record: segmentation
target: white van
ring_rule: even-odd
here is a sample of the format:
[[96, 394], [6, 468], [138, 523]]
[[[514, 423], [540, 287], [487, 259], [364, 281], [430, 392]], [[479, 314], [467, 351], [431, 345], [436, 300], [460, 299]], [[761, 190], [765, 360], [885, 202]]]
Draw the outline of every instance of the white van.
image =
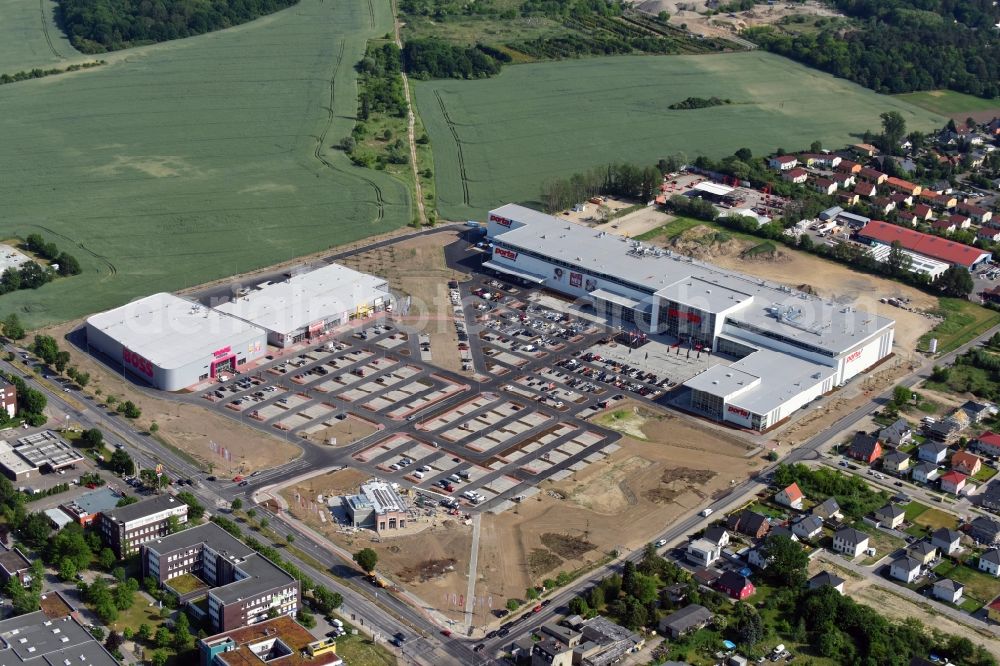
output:
[[700, 512], [700, 516], [703, 517], [707, 517], [713, 513], [713, 509], [711, 508], [705, 508]]
[[423, 472], [419, 471], [415, 471], [414, 473], [413, 471], [413, 476], [418, 479], [422, 479], [426, 476]]

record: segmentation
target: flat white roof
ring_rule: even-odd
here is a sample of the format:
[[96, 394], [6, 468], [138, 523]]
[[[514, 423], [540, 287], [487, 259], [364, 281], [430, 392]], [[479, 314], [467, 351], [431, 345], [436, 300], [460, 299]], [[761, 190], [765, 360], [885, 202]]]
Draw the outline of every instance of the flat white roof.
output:
[[363, 483], [360, 489], [361, 493], [373, 507], [375, 512], [380, 515], [389, 512], [406, 512], [406, 506], [405, 502], [393, 487], [387, 483], [379, 481]]
[[231, 345], [236, 353], [264, 335], [264, 331], [248, 323], [169, 293], [157, 293], [112, 310], [94, 315], [87, 319], [88, 326], [98, 329], [159, 367], [169, 370], [182, 367], [198, 359], [211, 356], [214, 352]]
[[249, 321], [275, 333], [287, 335], [319, 321], [356, 309], [362, 305], [370, 306], [377, 298], [388, 299], [390, 295], [385, 279], [359, 272], [339, 264], [330, 264], [317, 269], [296, 275], [281, 282], [267, 283], [232, 301], [216, 306], [217, 311]]
[[17, 475], [38, 470], [38, 467], [29, 463], [23, 458], [17, 454], [8, 442], [4, 440], [0, 440], [0, 466], [6, 468], [13, 474]]
[[[822, 365], [778, 352], [761, 349], [728, 366], [721, 364], [713, 366], [684, 383], [687, 387], [727, 398], [728, 403], [760, 415], [767, 414], [807, 390], [835, 375], [836, 368]], [[742, 386], [747, 386], [749, 390], [739, 391]]]
[[727, 196], [733, 192], [735, 188], [717, 183], [709, 182], [702, 182], [695, 185], [693, 189], [696, 191], [704, 192], [716, 196]]

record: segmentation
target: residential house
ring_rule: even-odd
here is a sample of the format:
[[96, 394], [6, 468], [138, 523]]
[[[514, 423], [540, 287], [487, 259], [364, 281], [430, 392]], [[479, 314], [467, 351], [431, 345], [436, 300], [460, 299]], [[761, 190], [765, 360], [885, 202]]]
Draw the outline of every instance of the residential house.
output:
[[984, 491], [978, 495], [979, 504], [985, 508], [992, 510], [996, 512], [1000, 512], [1000, 479], [995, 479], [988, 484]]
[[914, 201], [913, 196], [904, 192], [892, 191], [887, 195], [889, 200], [894, 204], [897, 210], [906, 207], [912, 206]]
[[959, 451], [954, 454], [951, 459], [951, 468], [969, 476], [973, 476], [981, 470], [982, 466], [982, 460], [977, 456], [971, 453], [964, 451]]
[[844, 589], [845, 579], [826, 571], [821, 571], [808, 580], [808, 590], [816, 589], [827, 585], [831, 587], [841, 594], [844, 595]]
[[967, 202], [961, 202], [956, 205], [956, 211], [969, 217], [973, 222], [981, 225], [989, 222], [992, 218], [992, 211]]
[[909, 556], [919, 561], [922, 566], [926, 566], [938, 557], [938, 548], [930, 542], [926, 541], [921, 541], [910, 545], [907, 549]]
[[947, 219], [956, 225], [957, 228], [964, 230], [971, 228], [971, 223], [970, 219], [966, 216], [958, 214], [950, 214]]
[[896, 209], [897, 204], [888, 197], [876, 197], [871, 204], [871, 207], [878, 213], [882, 215], [886, 215]]
[[896, 475], [905, 475], [910, 465], [911, 460], [910, 456], [899, 451], [892, 451], [884, 456], [882, 460], [882, 468], [887, 472]]
[[728, 546], [730, 542], [730, 536], [727, 530], [720, 526], [709, 526], [703, 533], [702, 538], [713, 543], [720, 550]]
[[659, 633], [668, 636], [672, 639], [676, 639], [705, 627], [710, 623], [714, 616], [707, 608], [698, 604], [691, 604], [661, 619], [659, 623]]
[[941, 491], [958, 495], [964, 490], [968, 479], [966, 475], [954, 470], [945, 473], [940, 477], [941, 487]]
[[840, 191], [836, 194], [838, 203], [849, 207], [858, 205], [860, 201], [860, 198], [856, 192]]
[[827, 178], [818, 178], [813, 182], [812, 186], [815, 191], [821, 193], [821, 194], [832, 195], [837, 192], [837, 183]]
[[984, 302], [996, 303], [1000, 303], [1000, 286], [994, 286], [981, 292], [980, 295]]
[[945, 235], [954, 233], [957, 229], [957, 227], [955, 223], [946, 218], [942, 218], [934, 221], [931, 224], [931, 228], [937, 233]]
[[905, 512], [902, 507], [894, 504], [888, 504], [873, 512], [873, 517], [876, 524], [889, 529], [894, 529], [901, 525], [905, 519]]
[[531, 653], [531, 666], [572, 666], [574, 649], [559, 641], [553, 638], [547, 638], [537, 642], [532, 646]]
[[806, 182], [808, 178], [808, 172], [801, 168], [796, 168], [782, 172], [782, 179], [797, 184], [802, 184]]
[[962, 430], [968, 426], [968, 418], [964, 412], [959, 411], [952, 415], [943, 419], [939, 420], [924, 427], [924, 431], [928, 437], [939, 442], [950, 443], [955, 441]]
[[863, 197], [870, 198], [877, 196], [877, 188], [876, 184], [872, 182], [863, 181], [858, 183], [854, 188], [854, 192]]
[[892, 561], [889, 568], [889, 574], [891, 578], [908, 584], [913, 582], [919, 576], [921, 567], [921, 563], [914, 558], [907, 556], [901, 556]]
[[869, 540], [868, 535], [854, 528], [847, 527], [837, 531], [834, 535], [832, 545], [834, 551], [848, 556], [854, 559], [868, 548]]
[[822, 533], [823, 521], [819, 516], [814, 514], [801, 517], [793, 523], [791, 529], [794, 535], [802, 539], [812, 539]]
[[936, 530], [931, 533], [931, 543], [941, 551], [943, 555], [952, 555], [961, 549], [961, 533], [955, 530], [942, 527]]
[[849, 446], [847, 454], [852, 458], [869, 464], [873, 463], [881, 457], [883, 453], [883, 448], [877, 436], [871, 435], [862, 431], [855, 432], [855, 434]]
[[995, 577], [1000, 577], [1000, 550], [994, 548], [981, 554], [978, 559], [978, 570], [985, 572]]
[[768, 532], [770, 528], [770, 524], [768, 520], [765, 516], [749, 510], [744, 510], [730, 516], [727, 522], [727, 528], [753, 538], [759, 539], [764, 537]]
[[895, 191], [904, 193], [913, 196], [918, 196], [922, 190], [922, 186], [896, 177], [888, 177], [885, 182], [886, 186]]
[[790, 508], [801, 510], [803, 506], [804, 496], [796, 482], [778, 492], [774, 498], [777, 503]]
[[838, 502], [833, 496], [813, 508], [812, 514], [824, 520], [838, 521], [843, 518]]
[[981, 423], [987, 419], [997, 415], [999, 410], [996, 405], [990, 402], [983, 401], [983, 402], [968, 400], [960, 408], [968, 417], [970, 423], [975, 424]]
[[960, 583], [946, 578], [937, 580], [932, 587], [932, 596], [938, 600], [953, 604], [959, 604], [963, 596], [964, 586]]
[[820, 167], [835, 168], [839, 166], [843, 159], [841, 156], [830, 153], [806, 153], [798, 155], [800, 162], [812, 166]]
[[956, 207], [957, 203], [957, 200], [955, 196], [948, 194], [938, 194], [932, 201], [933, 205], [944, 210], [950, 210]]
[[721, 549], [711, 542], [705, 539], [698, 539], [689, 543], [685, 551], [685, 557], [689, 562], [702, 566], [709, 566], [721, 557]]
[[749, 578], [731, 570], [722, 574], [715, 584], [716, 588], [727, 595], [736, 600], [743, 600], [755, 593], [755, 587]]
[[13, 550], [5, 551], [0, 551], [0, 583], [6, 586], [11, 579], [17, 579], [22, 587], [30, 587], [32, 580], [32, 576], [30, 571], [31, 563], [16, 546]]
[[763, 546], [759, 546], [750, 549], [746, 555], [747, 562], [753, 567], [762, 570], [766, 569], [769, 564], [773, 561], [773, 556], [769, 555]]
[[796, 157], [792, 155], [784, 155], [780, 156], [771, 157], [768, 162], [769, 168], [781, 171], [788, 171], [796, 167], [799, 163]]
[[969, 536], [976, 541], [989, 546], [1000, 544], [1000, 522], [983, 516], [974, 519], [968, 524], [967, 529]]
[[947, 457], [948, 449], [947, 444], [937, 441], [927, 441], [918, 448], [918, 459], [922, 461], [929, 462], [938, 465], [942, 464]]
[[857, 154], [867, 157], [872, 157], [879, 151], [876, 147], [870, 144], [864, 143], [860, 143], [850, 146], [850, 149]]
[[984, 454], [994, 456], [1000, 456], [1000, 435], [996, 434], [991, 431], [986, 431], [977, 437], [972, 443], [971, 448]]
[[798, 541], [798, 537], [788, 528], [783, 525], [779, 525], [771, 528], [768, 533], [767, 538], [782, 536], [786, 537], [793, 541]]
[[903, 210], [897, 213], [897, 221], [902, 225], [906, 225], [912, 227], [916, 227], [919, 221], [916, 215], [912, 212]]
[[996, 242], [1000, 241], [1000, 228], [990, 227], [983, 226], [976, 233], [976, 239], [983, 241]]
[[914, 481], [922, 483], [931, 483], [939, 477], [940, 473], [938, 466], [930, 462], [920, 462], [911, 469], [911, 477]]
[[855, 183], [856, 178], [852, 175], [838, 172], [831, 174], [830, 179], [836, 184], [839, 189], [847, 189], [852, 187]]
[[842, 159], [840, 163], [835, 166], [838, 171], [855, 175], [860, 173], [862, 169], [862, 165], [856, 162], [844, 159]]
[[913, 212], [920, 220], [925, 221], [929, 220], [932, 216], [932, 209], [926, 204], [921, 203], [914, 206]]
[[879, 185], [883, 184], [887, 179], [889, 175], [868, 167], [862, 167], [858, 174], [861, 180], [874, 183], [874, 184]]
[[890, 446], [897, 447], [905, 445], [911, 442], [913, 433], [912, 429], [907, 421], [903, 418], [899, 418], [890, 425], [881, 429], [878, 436], [881, 441]]

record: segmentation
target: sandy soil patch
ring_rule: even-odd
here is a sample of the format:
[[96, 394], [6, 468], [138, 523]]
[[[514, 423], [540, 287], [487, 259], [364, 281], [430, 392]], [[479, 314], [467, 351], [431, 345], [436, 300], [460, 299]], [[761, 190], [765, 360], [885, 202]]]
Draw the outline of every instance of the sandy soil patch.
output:
[[[365, 530], [356, 531], [337, 528], [324, 511], [327, 497], [356, 493], [360, 484], [371, 476], [356, 469], [346, 468], [338, 471], [310, 477], [280, 491], [292, 514], [339, 546], [353, 552], [371, 546], [379, 555], [379, 571], [452, 619], [463, 620], [465, 607], [460, 604], [467, 590], [467, 578], [471, 544], [471, 528], [462, 517], [453, 517], [435, 509], [425, 511], [405, 530], [389, 535], [381, 535]], [[323, 504], [317, 500], [321, 494], [324, 499]]]
[[[85, 391], [76, 393], [78, 397], [89, 395], [95, 399], [90, 403], [95, 407], [112, 394], [122, 400], [131, 400], [141, 409], [142, 415], [136, 422], [139, 427], [147, 428], [155, 421], [159, 427], [156, 437], [183, 451], [220, 475], [243, 473], [280, 466], [298, 457], [302, 451], [297, 445], [257, 430], [201, 407], [164, 398], [153, 397], [152, 392], [141, 391], [105, 366], [86, 354], [71, 349], [72, 364], [82, 371], [90, 373], [91, 379]], [[75, 321], [48, 328], [41, 332], [56, 337], [66, 349], [65, 335], [83, 323]], [[231, 451], [231, 460], [226, 460], [212, 450], [212, 442]]]
[[445, 369], [457, 372], [461, 372], [461, 358], [457, 347], [458, 341], [454, 321], [453, 307], [449, 299], [447, 283], [450, 279], [463, 280], [468, 276], [447, 267], [443, 247], [460, 239], [459, 232], [444, 232], [434, 235], [407, 240], [390, 247], [385, 247], [351, 256], [341, 262], [358, 270], [386, 278], [393, 287], [409, 295], [413, 301], [403, 322], [409, 326], [430, 335], [431, 351], [434, 364]]
[[[754, 457], [748, 457], [748, 446], [741, 438], [723, 432], [715, 433], [694, 427], [681, 417], [650, 412], [642, 426], [645, 442], [627, 437], [618, 442], [621, 448], [606, 459], [592, 464], [563, 481], [542, 483], [541, 492], [500, 515], [483, 515], [479, 558], [477, 596], [523, 598], [525, 589], [563, 571], [572, 571], [601, 561], [612, 549], [637, 549], [656, 535], [669, 522], [726, 491], [732, 482], [746, 477], [761, 463]], [[575, 552], [559, 549], [553, 535], [565, 539], [579, 539], [593, 547]]]
[[777, 2], [772, 5], [758, 5], [746, 11], [718, 14], [709, 17], [702, 14], [708, 9], [706, 0], [647, 0], [639, 4], [639, 10], [656, 15], [661, 11], [667, 11], [670, 15], [670, 24], [677, 25], [686, 24], [689, 31], [693, 33], [708, 36], [723, 37], [737, 34], [747, 27], [776, 24], [786, 17], [797, 15], [834, 17], [842, 15], [814, 0], [803, 3]]
[[594, 227], [595, 229], [628, 237], [634, 237], [652, 230], [671, 221], [674, 217], [652, 207], [648, 207], [633, 212]]
[[[804, 253], [781, 248], [775, 253], [764, 258], [746, 257], [746, 250], [752, 247], [752, 242], [733, 237], [722, 243], [704, 241], [708, 227], [698, 226], [683, 233], [669, 244], [672, 249], [713, 263], [719, 266], [805, 290], [838, 303], [895, 319], [897, 324], [893, 351], [907, 358], [913, 357], [918, 338], [934, 326], [934, 320], [919, 312], [934, 310], [938, 304], [936, 298], [914, 288], [887, 279], [855, 272], [842, 265]], [[916, 313], [880, 303], [879, 298], [907, 298]]]
[[351, 416], [341, 420], [330, 418], [331, 425], [309, 431], [307, 435], [308, 440], [318, 444], [327, 444], [333, 439], [337, 440], [335, 446], [344, 446], [354, 442], [378, 430], [377, 426], [371, 422]]

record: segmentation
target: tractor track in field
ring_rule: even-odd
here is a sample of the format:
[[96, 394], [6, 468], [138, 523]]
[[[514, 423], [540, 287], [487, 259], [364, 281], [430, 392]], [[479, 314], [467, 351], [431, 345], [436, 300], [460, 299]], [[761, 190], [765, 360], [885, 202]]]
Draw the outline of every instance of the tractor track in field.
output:
[[41, 24], [43, 35], [47, 43], [49, 49], [58, 59], [64, 59], [64, 56], [56, 49], [49, 32], [49, 27], [44, 7], [45, 0], [39, 0], [39, 5]]
[[467, 175], [462, 146], [454, 121], [451, 119], [445, 104], [438, 90], [434, 90], [434, 94], [450, 132], [455, 139], [458, 155], [458, 159], [461, 179], [463, 192], [463, 200], [466, 206], [471, 206]]
[[376, 21], [374, 9], [373, 4], [373, 0], [368, 0], [368, 6], [370, 18], [370, 26], [373, 30], [376, 26]]
[[[322, 164], [334, 171], [342, 171], [324, 156], [323, 152], [328, 134], [335, 118], [334, 106], [336, 78], [337, 71], [342, 63], [346, 45], [346, 41], [342, 41], [335, 66], [329, 81], [330, 90], [327, 111], [327, 121], [323, 130], [317, 139], [317, 143], [314, 152], [314, 157]], [[381, 221], [385, 218], [385, 210], [383, 194], [382, 190], [374, 180], [361, 176], [361, 178], [371, 186], [375, 193], [377, 208], [376, 222]]]
[[74, 246], [79, 248], [105, 264], [112, 278], [118, 276], [118, 269], [107, 257], [96, 252], [82, 243], [77, 241], [70, 237], [46, 226], [35, 224], [34, 226], [54, 236], [62, 239], [70, 243]]

